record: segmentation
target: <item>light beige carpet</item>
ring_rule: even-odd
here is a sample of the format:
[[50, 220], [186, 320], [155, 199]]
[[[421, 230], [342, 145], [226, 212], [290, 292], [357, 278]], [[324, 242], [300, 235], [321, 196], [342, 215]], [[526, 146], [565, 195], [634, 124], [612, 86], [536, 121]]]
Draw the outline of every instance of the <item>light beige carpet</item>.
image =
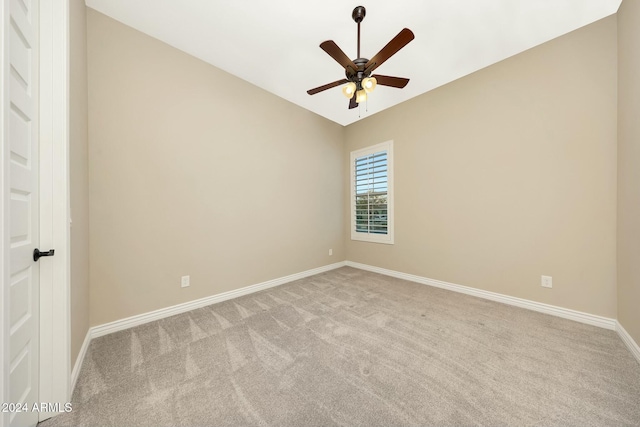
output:
[[90, 345], [73, 398], [73, 412], [46, 421], [43, 426], [246, 426], [250, 425], [315, 426], [640, 426], [640, 366], [614, 332], [468, 296], [350, 268], [340, 269], [96, 339]]

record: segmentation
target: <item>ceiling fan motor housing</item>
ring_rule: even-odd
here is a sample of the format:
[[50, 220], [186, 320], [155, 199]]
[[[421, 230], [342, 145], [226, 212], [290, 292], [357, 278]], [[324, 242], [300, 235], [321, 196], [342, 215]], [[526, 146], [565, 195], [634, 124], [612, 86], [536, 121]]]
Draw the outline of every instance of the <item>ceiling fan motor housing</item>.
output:
[[369, 60], [366, 58], [358, 58], [353, 61], [358, 68], [354, 73], [350, 67], [345, 70], [345, 74], [347, 79], [357, 84], [358, 90], [362, 89], [361, 84], [362, 80], [370, 76], [371, 72], [365, 73], [365, 65]]

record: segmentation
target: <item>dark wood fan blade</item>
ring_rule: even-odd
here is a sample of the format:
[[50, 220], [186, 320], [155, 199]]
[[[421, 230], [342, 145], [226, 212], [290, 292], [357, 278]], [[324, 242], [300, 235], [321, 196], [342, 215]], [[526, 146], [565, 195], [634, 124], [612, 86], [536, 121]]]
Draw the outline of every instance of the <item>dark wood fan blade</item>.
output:
[[359, 105], [358, 104], [356, 101], [356, 94], [354, 94], [354, 96], [350, 99], [349, 103], [349, 107], [347, 108], [351, 109], [355, 108]]
[[405, 46], [415, 38], [414, 33], [410, 30], [405, 28], [397, 35], [371, 59], [365, 64], [365, 74], [374, 70]]
[[372, 77], [376, 78], [378, 84], [384, 86], [388, 86], [398, 88], [404, 88], [408, 83], [410, 79], [397, 77], [381, 75], [373, 75]]
[[344, 83], [348, 83], [348, 79], [344, 79], [329, 83], [324, 85], [307, 91], [308, 95], [313, 95], [323, 91], [340, 85]]
[[324, 50], [327, 53], [335, 60], [346, 69], [349, 67], [353, 69], [355, 73], [358, 69], [356, 64], [352, 60], [348, 58], [346, 54], [338, 47], [336, 43], [331, 40], [329, 40], [320, 44], [320, 48]]

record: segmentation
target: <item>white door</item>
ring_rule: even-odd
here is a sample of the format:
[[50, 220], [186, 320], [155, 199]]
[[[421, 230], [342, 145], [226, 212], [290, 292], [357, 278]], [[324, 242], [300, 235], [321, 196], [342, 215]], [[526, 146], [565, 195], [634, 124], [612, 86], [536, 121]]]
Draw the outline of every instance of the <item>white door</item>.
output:
[[10, 190], [10, 248], [9, 261], [10, 275], [9, 402], [27, 404], [29, 411], [11, 413], [10, 426], [32, 426], [38, 422], [38, 413], [30, 411], [39, 397], [39, 265], [33, 259], [33, 251], [38, 245], [38, 132], [38, 0], [9, 0], [10, 28], [7, 28], [10, 66], [9, 81], [8, 141], [10, 154], [9, 184]]

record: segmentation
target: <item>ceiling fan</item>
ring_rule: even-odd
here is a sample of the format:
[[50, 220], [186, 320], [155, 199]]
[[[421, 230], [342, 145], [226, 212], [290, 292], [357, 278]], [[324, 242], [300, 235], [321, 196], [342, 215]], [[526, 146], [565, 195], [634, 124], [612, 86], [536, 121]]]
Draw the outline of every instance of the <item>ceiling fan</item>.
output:
[[321, 43], [320, 47], [342, 66], [344, 67], [346, 78], [306, 91], [310, 96], [323, 91], [346, 83], [342, 90], [344, 95], [349, 99], [349, 109], [357, 107], [359, 103], [366, 101], [368, 93], [372, 92], [377, 84], [398, 88], [404, 88], [410, 80], [405, 78], [371, 74], [374, 70], [414, 39], [414, 35], [412, 31], [406, 28], [401, 31], [385, 46], [374, 56], [370, 59], [360, 57], [360, 25], [366, 14], [366, 8], [358, 5], [352, 12], [352, 19], [357, 23], [357, 58], [351, 61], [334, 41], [328, 40]]

